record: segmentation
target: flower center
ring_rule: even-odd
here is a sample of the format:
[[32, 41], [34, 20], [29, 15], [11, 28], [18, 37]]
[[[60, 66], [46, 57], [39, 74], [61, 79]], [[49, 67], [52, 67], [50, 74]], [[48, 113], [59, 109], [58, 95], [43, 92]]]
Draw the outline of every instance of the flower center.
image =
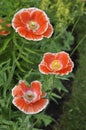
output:
[[29, 90], [30, 91], [28, 91], [25, 93], [24, 98], [29, 102], [33, 102], [35, 99], [36, 98], [36, 94]]
[[57, 69], [58, 71], [61, 67], [61, 64], [59, 60], [53, 60], [51, 64], [51, 68], [56, 71]]
[[28, 26], [28, 28], [34, 31], [38, 28], [38, 24], [36, 22], [32, 21], [30, 21], [27, 26]]

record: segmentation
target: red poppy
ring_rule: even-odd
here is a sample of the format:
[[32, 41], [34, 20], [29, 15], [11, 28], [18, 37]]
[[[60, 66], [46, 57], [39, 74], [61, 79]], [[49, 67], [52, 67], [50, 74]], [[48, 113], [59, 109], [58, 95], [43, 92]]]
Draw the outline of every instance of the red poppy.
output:
[[8, 36], [6, 35], [10, 34], [10, 31], [7, 30], [7, 26], [8, 27], [12, 26], [9, 24], [4, 24], [4, 22], [0, 17], [0, 35]]
[[38, 41], [43, 39], [43, 37], [50, 38], [53, 32], [53, 28], [51, 24], [50, 23], [49, 19], [45, 13], [45, 12], [42, 11], [42, 10], [35, 8], [27, 8], [22, 9], [15, 14], [14, 17], [12, 21], [12, 25], [13, 27], [19, 34], [21, 36], [28, 40]]
[[40, 82], [38, 81], [34, 81], [32, 82], [30, 87], [27, 86], [24, 81], [19, 81], [19, 85], [15, 86], [12, 90], [12, 96], [14, 97], [13, 102], [14, 105], [20, 110], [27, 114], [34, 114], [38, 113], [44, 109], [45, 109], [45, 108], [48, 104], [49, 100], [45, 98], [46, 94], [41, 91], [42, 86]]
[[50, 53], [45, 53], [42, 61], [39, 65], [39, 71], [44, 74], [54, 74], [65, 75], [66, 73], [66, 75], [73, 70], [74, 65], [71, 59], [70, 60], [69, 54], [63, 51], [62, 52], [56, 53], [52, 53], [48, 52]]

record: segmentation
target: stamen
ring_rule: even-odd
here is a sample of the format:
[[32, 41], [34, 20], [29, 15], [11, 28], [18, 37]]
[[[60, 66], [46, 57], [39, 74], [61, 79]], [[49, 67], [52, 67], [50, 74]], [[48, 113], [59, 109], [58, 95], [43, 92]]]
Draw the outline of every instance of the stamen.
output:
[[32, 21], [30, 21], [27, 26], [29, 29], [34, 31], [38, 28], [38, 24], [36, 22]]
[[61, 69], [61, 64], [59, 60], [53, 60], [51, 64], [51, 68], [56, 71], [57, 70]]
[[29, 102], [33, 102], [35, 100], [36, 96], [32, 91], [27, 91], [24, 96], [25, 99]]

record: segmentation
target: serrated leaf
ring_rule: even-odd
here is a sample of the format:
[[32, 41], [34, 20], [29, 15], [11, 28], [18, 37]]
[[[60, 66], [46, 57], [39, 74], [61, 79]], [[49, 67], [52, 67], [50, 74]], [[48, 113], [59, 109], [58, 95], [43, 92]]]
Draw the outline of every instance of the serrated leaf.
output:
[[67, 90], [59, 79], [55, 79], [55, 87], [59, 92], [64, 91], [64, 92], [68, 92], [68, 90]]
[[43, 121], [45, 125], [46, 126], [50, 124], [53, 120], [53, 118], [48, 115], [46, 115], [43, 113], [39, 114], [38, 113], [35, 117], [39, 120]]
[[42, 115], [42, 121], [44, 122], [45, 126], [49, 125], [52, 121], [52, 118], [51, 117], [46, 115]]

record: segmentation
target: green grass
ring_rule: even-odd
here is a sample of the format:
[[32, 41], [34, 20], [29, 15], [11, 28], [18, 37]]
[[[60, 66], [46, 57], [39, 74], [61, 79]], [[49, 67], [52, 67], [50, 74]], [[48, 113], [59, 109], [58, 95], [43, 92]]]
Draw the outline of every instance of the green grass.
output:
[[[80, 45], [79, 44], [78, 50], [79, 54], [79, 58], [78, 62], [79, 64], [77, 70], [75, 74], [73, 86], [72, 86], [73, 88], [71, 98], [68, 103], [67, 101], [66, 103], [65, 103], [63, 111], [64, 111], [63, 115], [61, 116], [59, 125], [52, 129], [57, 130], [86, 130], [86, 42], [85, 44], [86, 37]], [[78, 35], [78, 39], [77, 44], [86, 34], [86, 15], [85, 15], [79, 19], [81, 20], [79, 21], [77, 26], [76, 29]]]

